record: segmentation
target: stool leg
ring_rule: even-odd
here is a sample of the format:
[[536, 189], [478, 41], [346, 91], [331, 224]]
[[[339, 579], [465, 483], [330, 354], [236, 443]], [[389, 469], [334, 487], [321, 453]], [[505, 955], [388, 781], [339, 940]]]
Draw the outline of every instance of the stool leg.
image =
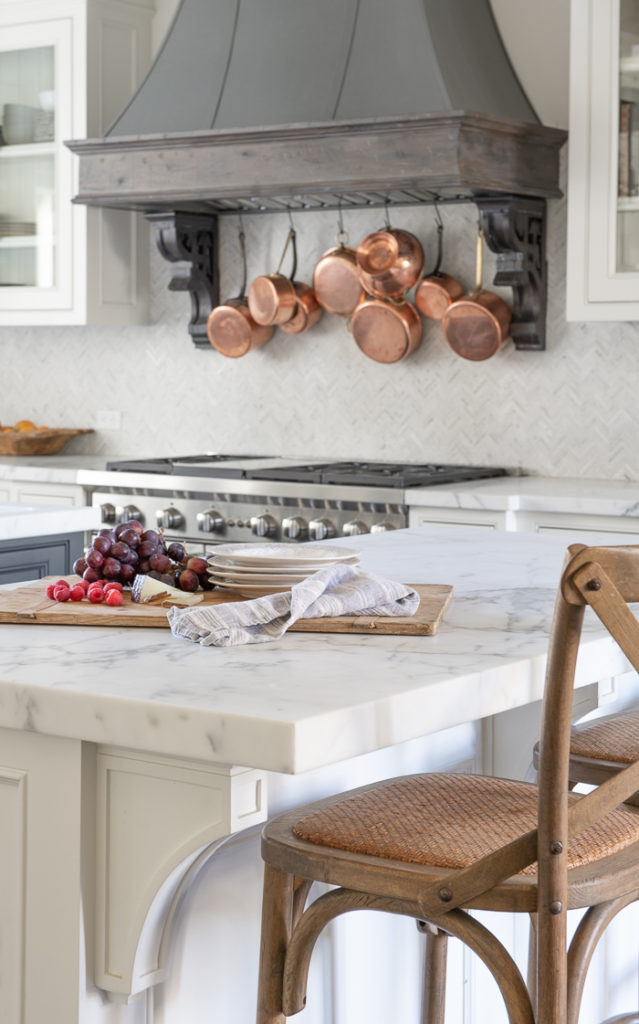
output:
[[443, 931], [425, 922], [418, 922], [418, 927], [425, 935], [425, 947], [421, 1020], [420, 1024], [444, 1024], [445, 1018], [445, 999], [448, 935]]
[[533, 913], [530, 914], [529, 939], [527, 977], [527, 982], [531, 1003], [536, 1014], [537, 1006], [537, 915]]
[[291, 931], [293, 912], [293, 877], [265, 864], [264, 879], [258, 996], [257, 1024], [285, 1024], [286, 1019], [282, 1010], [282, 997], [284, 962]]

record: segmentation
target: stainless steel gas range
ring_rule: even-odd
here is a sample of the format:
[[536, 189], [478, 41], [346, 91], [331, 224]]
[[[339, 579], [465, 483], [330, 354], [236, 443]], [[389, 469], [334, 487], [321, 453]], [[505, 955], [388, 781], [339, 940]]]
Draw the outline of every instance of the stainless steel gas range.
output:
[[427, 464], [396, 464], [377, 462], [335, 462], [208, 454], [199, 456], [121, 460], [108, 463], [105, 472], [84, 473], [86, 483], [93, 487], [92, 504], [101, 508], [102, 521], [107, 526], [129, 518], [140, 519], [147, 528], [163, 527], [166, 537], [188, 542], [190, 550], [205, 550], [221, 542], [319, 540], [401, 528], [407, 526], [407, 489], [505, 475], [505, 469]]

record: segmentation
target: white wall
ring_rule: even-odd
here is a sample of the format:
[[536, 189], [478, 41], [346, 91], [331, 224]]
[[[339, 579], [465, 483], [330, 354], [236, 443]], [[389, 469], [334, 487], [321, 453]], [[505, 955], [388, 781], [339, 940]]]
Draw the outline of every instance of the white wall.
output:
[[[360, 354], [341, 319], [326, 316], [309, 335], [294, 337], [278, 332], [265, 348], [241, 360], [227, 360], [212, 351], [195, 351], [188, 336], [189, 301], [184, 294], [167, 292], [169, 268], [152, 254], [152, 325], [139, 328], [0, 328], [2, 379], [0, 422], [26, 417], [52, 425], [93, 426], [98, 408], [122, 411], [122, 430], [98, 432], [73, 442], [65, 452], [177, 454], [205, 450], [484, 463], [522, 467], [532, 473], [637, 479], [636, 452], [639, 448], [636, 384], [639, 374], [639, 331], [636, 324], [565, 324], [565, 201], [549, 203], [549, 274], [548, 351], [540, 353], [517, 352], [511, 345], [486, 363], [472, 364], [459, 359], [447, 348], [438, 325], [426, 323], [423, 346], [405, 363], [381, 367]], [[444, 207], [446, 267], [468, 285], [473, 283], [475, 209], [470, 206]], [[275, 269], [288, 225], [285, 216], [245, 217], [251, 276]], [[333, 243], [336, 225], [332, 214], [299, 214], [300, 279], [309, 280], [315, 260]], [[239, 283], [235, 218], [222, 220], [222, 295], [234, 295]], [[434, 261], [434, 218], [429, 209], [405, 208], [392, 215], [395, 224], [415, 230], [427, 249], [427, 263]], [[346, 215], [346, 226], [354, 244], [382, 221], [379, 212]], [[548, 37], [556, 30], [557, 7], [544, 3]], [[552, 73], [544, 59], [538, 82]], [[535, 6], [527, 21], [534, 21], [542, 7]], [[523, 19], [526, 7], [513, 1]], [[561, 123], [560, 105], [556, 106], [556, 123]]]

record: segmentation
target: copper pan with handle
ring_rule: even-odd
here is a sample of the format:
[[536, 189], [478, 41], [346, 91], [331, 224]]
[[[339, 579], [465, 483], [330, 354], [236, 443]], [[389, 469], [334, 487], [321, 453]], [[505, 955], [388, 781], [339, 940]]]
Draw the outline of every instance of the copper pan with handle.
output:
[[364, 288], [369, 294], [381, 297], [400, 298], [415, 285], [423, 270], [424, 256], [421, 244], [414, 234], [402, 229], [392, 229], [389, 224], [385, 229], [371, 233], [359, 244], [357, 251], [357, 263]]
[[210, 343], [220, 354], [232, 358], [238, 358], [266, 344], [275, 332], [273, 327], [258, 324], [252, 317], [245, 294], [247, 278], [247, 269], [244, 231], [240, 229], [239, 238], [243, 269], [243, 277], [240, 291], [237, 297], [228, 300], [211, 311], [207, 319], [207, 335]]
[[[296, 229], [290, 227], [278, 267], [275, 273], [257, 277], [250, 286], [248, 296], [249, 309], [253, 318], [258, 324], [275, 326], [284, 324], [291, 319], [296, 311], [297, 303], [297, 296], [294, 285], [294, 280], [297, 267]], [[280, 271], [290, 243], [292, 247], [292, 269], [289, 277], [285, 277]]]
[[373, 361], [388, 364], [398, 362], [410, 356], [421, 344], [423, 329], [422, 321], [415, 307], [405, 299], [397, 300], [392, 298], [368, 297], [359, 304], [351, 316], [350, 327], [354, 340], [362, 352]]
[[439, 211], [435, 205], [437, 224], [437, 256], [434, 269], [419, 282], [415, 291], [415, 303], [422, 314], [432, 320], [441, 321], [451, 303], [462, 297], [464, 289], [460, 283], [452, 276], [440, 270], [443, 254], [443, 234], [444, 228]]
[[476, 263], [476, 283], [474, 291], [453, 302], [445, 312], [442, 323], [445, 338], [451, 349], [463, 358], [473, 361], [481, 361], [489, 358], [502, 349], [510, 339], [510, 328], [512, 313], [506, 302], [495, 293], [484, 289], [482, 281], [483, 257], [483, 232], [479, 225], [477, 236]]
[[295, 281], [294, 286], [297, 302], [296, 309], [290, 320], [280, 325], [281, 330], [289, 334], [300, 334], [308, 330], [317, 323], [323, 314], [323, 310], [312, 287], [302, 282]]
[[336, 239], [337, 245], [324, 253], [316, 265], [313, 274], [313, 286], [318, 302], [327, 312], [343, 316], [350, 316], [356, 307], [364, 298], [365, 294], [358, 270], [356, 251], [348, 246], [348, 235], [340, 228]]

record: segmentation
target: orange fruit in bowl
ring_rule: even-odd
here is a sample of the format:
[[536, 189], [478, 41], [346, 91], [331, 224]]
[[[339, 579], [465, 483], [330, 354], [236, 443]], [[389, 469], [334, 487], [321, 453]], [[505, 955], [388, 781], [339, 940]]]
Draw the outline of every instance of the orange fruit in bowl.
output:
[[35, 424], [31, 421], [27, 419], [23, 419], [25, 420], [20, 420], [14, 425], [14, 429], [20, 432], [34, 431], [36, 428]]

